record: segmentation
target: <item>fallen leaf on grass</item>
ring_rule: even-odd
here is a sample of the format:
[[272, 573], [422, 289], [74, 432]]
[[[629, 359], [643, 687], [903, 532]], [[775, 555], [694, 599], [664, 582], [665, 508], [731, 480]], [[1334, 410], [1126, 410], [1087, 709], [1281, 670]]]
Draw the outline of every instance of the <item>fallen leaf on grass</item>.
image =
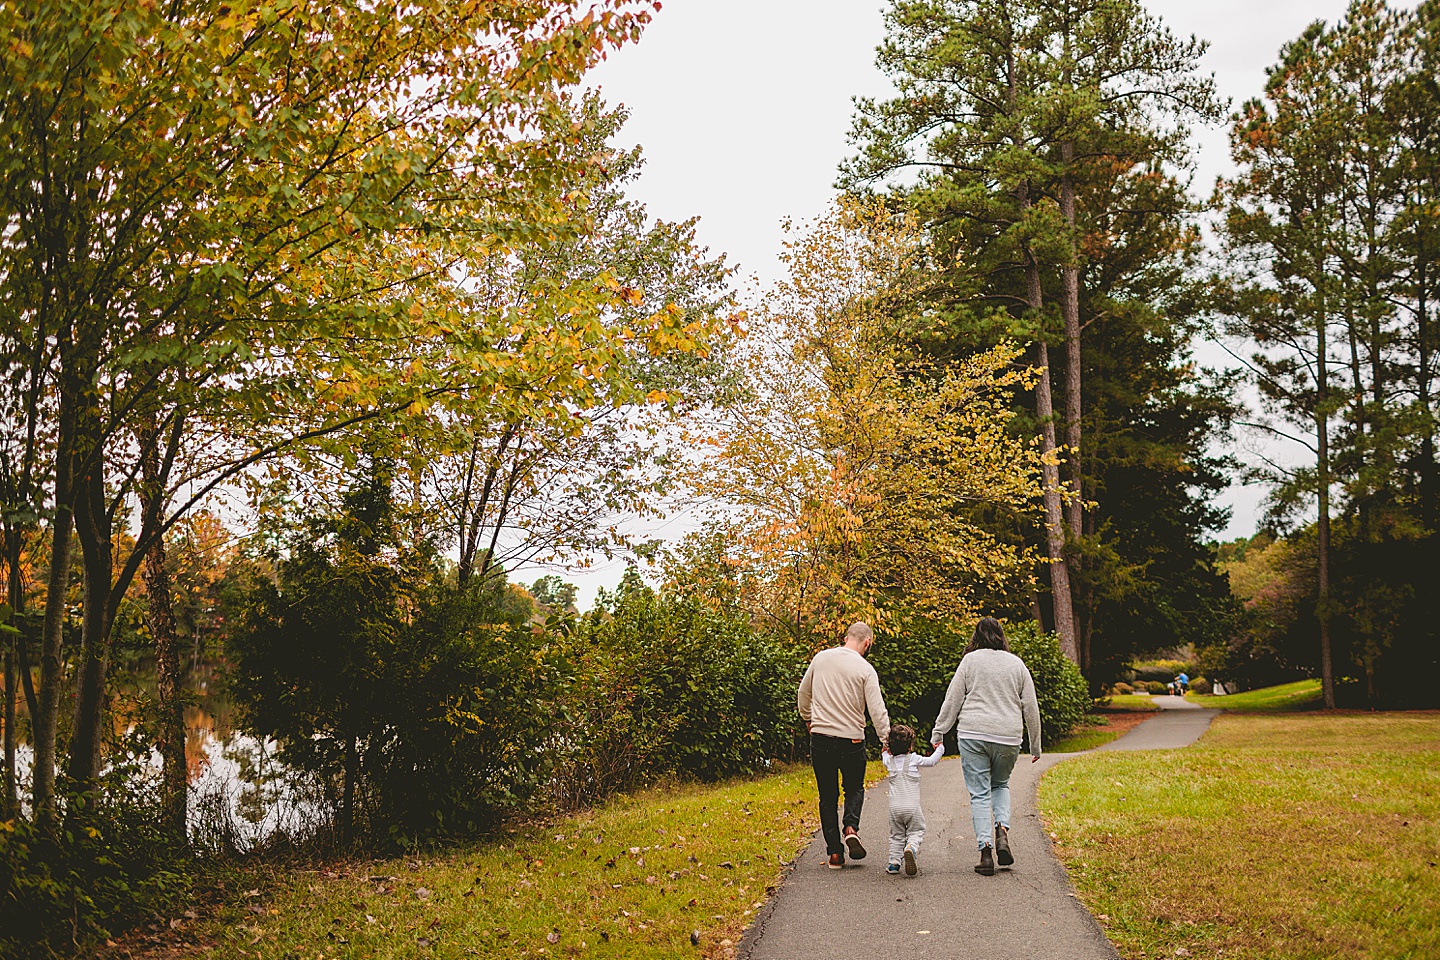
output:
[[426, 887], [420, 887], [415, 890], [415, 896], [419, 899], [423, 900], [427, 899], [431, 896], [431, 892]]
[[558, 943], [560, 939], [560, 933], [558, 928], [553, 928], [551, 932], [546, 937], [547, 942], [554, 944]]

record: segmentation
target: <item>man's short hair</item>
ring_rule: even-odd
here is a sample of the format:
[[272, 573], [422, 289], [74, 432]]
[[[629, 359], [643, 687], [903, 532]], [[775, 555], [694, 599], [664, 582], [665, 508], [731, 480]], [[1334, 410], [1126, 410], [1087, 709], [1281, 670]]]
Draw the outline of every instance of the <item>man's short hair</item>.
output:
[[853, 639], [862, 641], [865, 640], [872, 640], [874, 636], [873, 630], [864, 622], [856, 622], [847, 629], [845, 636], [846, 641]]

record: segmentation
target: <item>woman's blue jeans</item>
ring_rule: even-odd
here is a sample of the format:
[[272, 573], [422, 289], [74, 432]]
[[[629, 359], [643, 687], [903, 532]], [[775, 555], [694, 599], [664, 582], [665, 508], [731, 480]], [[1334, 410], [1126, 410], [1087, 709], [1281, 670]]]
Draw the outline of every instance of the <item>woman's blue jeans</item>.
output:
[[978, 847], [982, 848], [993, 845], [993, 826], [996, 822], [1008, 829], [1010, 824], [1010, 797], [1009, 780], [1019, 755], [1020, 747], [973, 739], [959, 739], [958, 744], [964, 778], [970, 797], [971, 814]]

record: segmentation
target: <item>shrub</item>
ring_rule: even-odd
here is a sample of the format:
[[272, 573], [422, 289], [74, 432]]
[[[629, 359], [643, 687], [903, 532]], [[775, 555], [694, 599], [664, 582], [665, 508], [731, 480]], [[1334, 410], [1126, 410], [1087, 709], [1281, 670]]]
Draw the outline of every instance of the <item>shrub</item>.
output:
[[528, 624], [534, 607], [507, 588], [497, 571], [463, 588], [447, 581], [433, 548], [408, 538], [381, 464], [348, 494], [338, 514], [310, 519], [290, 537], [284, 558], [277, 557], [278, 583], [259, 577], [249, 591], [238, 627], [227, 641], [232, 690], [251, 731], [279, 742], [282, 761], [317, 778], [337, 816], [341, 840], [363, 839], [395, 845], [417, 838], [468, 833], [491, 824], [544, 783], [546, 761], [539, 747], [550, 724], [557, 670], [556, 653]]
[[1134, 674], [1137, 680], [1167, 683], [1183, 672], [1192, 677], [1199, 672], [1199, 668], [1191, 661], [1171, 659], [1141, 662], [1134, 664]]
[[563, 803], [587, 805], [651, 779], [672, 774], [707, 781], [761, 770], [770, 758], [792, 756], [797, 733], [803, 733], [795, 708], [795, 687], [803, 665], [778, 642], [754, 630], [743, 615], [676, 593], [656, 593], [633, 576], [628, 578], [607, 606], [582, 617], [564, 643], [571, 679], [559, 705], [561, 724], [555, 736], [556, 784]]
[[1168, 693], [1168, 689], [1167, 684], [1156, 680], [1151, 680], [1144, 683], [1143, 685], [1148, 693], [1154, 695], [1164, 695]]
[[1011, 650], [1024, 661], [1034, 679], [1040, 710], [1044, 744], [1053, 743], [1064, 737], [1087, 716], [1092, 705], [1087, 684], [1079, 669], [1061, 650], [1058, 638], [1054, 633], [1044, 633], [1032, 620], [1006, 625], [1005, 631]]
[[1207, 695], [1212, 692], [1212, 684], [1208, 679], [1202, 677], [1194, 679], [1190, 685], [1190, 689], [1197, 694]]
[[[86, 812], [84, 826], [66, 824], [52, 839], [24, 818], [0, 822], [0, 957], [22, 960], [68, 956], [169, 908], [190, 891], [196, 864], [163, 828], [156, 795], [124, 770], [125, 783], [116, 783], [120, 776], [113, 768], [107, 775], [107, 790], [88, 799], [103, 798], [97, 807]], [[78, 807], [78, 798], [70, 797], [65, 806], [72, 811]]]
[[1124, 682], [1117, 682], [1112, 687], [1112, 695], [1128, 695], [1134, 693], [1134, 688], [1131, 684]]

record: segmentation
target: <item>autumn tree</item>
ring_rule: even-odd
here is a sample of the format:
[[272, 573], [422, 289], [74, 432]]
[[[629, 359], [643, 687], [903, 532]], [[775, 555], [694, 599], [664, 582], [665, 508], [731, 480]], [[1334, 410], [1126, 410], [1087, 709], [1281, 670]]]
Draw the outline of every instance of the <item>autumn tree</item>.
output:
[[[458, 555], [457, 578], [461, 585], [522, 564], [625, 549], [628, 543], [619, 518], [654, 511], [667, 486], [665, 434], [678, 416], [709, 399], [722, 379], [722, 368], [710, 352], [724, 347], [710, 332], [725, 328], [732, 307], [723, 258], [712, 258], [695, 242], [695, 220], [677, 223], [655, 221], [624, 192], [640, 174], [641, 152], [610, 147], [625, 118], [624, 110], [607, 110], [594, 94], [581, 107], [588, 124], [581, 135], [595, 164], [577, 187], [587, 195], [587, 226], [554, 244], [526, 246], [487, 263], [472, 278], [478, 298], [495, 309], [528, 313], [559, 284], [605, 283], [617, 294], [612, 305], [595, 319], [624, 346], [598, 374], [596, 394], [583, 403], [531, 367], [516, 367], [490, 401], [456, 416], [435, 418], [436, 435], [402, 453], [410, 463], [416, 498], [428, 504]], [[643, 333], [653, 316], [667, 314], [684, 318], [675, 349], [661, 349]]]
[[[45, 363], [43, 411], [48, 489], [31, 500], [47, 517], [51, 561], [42, 640], [34, 808], [41, 821], [54, 821], [57, 718], [65, 681], [59, 646], [73, 529], [83, 559], [85, 591], [76, 719], [67, 773], [82, 791], [97, 773], [110, 629], [122, 597], [164, 530], [211, 491], [283, 450], [296, 449], [365, 419], [423, 414], [438, 402], [463, 406], [492, 399], [503, 369], [529, 363], [556, 370], [553, 387], [580, 395], [623, 345], [589, 319], [616, 299], [605, 283], [558, 285], [537, 310], [485, 310], [455, 278], [456, 271], [527, 244], [549, 243], [583, 221], [584, 196], [570, 189], [592, 159], [577, 148], [584, 123], [565, 92], [607, 48], [637, 35], [649, 8], [623, 2], [582, 11], [571, 4], [484, 3], [460, 8], [358, 3], [188, 3], [109, 7], [86, 0], [50, 0], [0, 7], [0, 30], [9, 38], [0, 72], [0, 205], [7, 353]], [[145, 499], [132, 551], [116, 555], [115, 520], [137, 494]], [[575, 351], [553, 349], [574, 335]]]
[[745, 387], [741, 400], [718, 409], [719, 429], [699, 442], [713, 452], [697, 465], [699, 492], [722, 505], [713, 518], [728, 529], [741, 600], [764, 627], [782, 632], [804, 647], [818, 645], [856, 618], [901, 630], [906, 611], [951, 619], [971, 614], [979, 598], [1029, 582], [1033, 560], [1028, 552], [991, 535], [979, 519], [988, 512], [1027, 514], [1038, 497], [1042, 458], [1034, 444], [1010, 434], [1012, 393], [1029, 385], [1030, 371], [1011, 366], [1019, 351], [1007, 344], [955, 362], [930, 362], [908, 348], [915, 331], [933, 322], [915, 298], [915, 284], [924, 282], [925, 251], [914, 219], [888, 214], [882, 206], [848, 201], [787, 243], [788, 278], [766, 294], [750, 315], [748, 331], [732, 357]]

